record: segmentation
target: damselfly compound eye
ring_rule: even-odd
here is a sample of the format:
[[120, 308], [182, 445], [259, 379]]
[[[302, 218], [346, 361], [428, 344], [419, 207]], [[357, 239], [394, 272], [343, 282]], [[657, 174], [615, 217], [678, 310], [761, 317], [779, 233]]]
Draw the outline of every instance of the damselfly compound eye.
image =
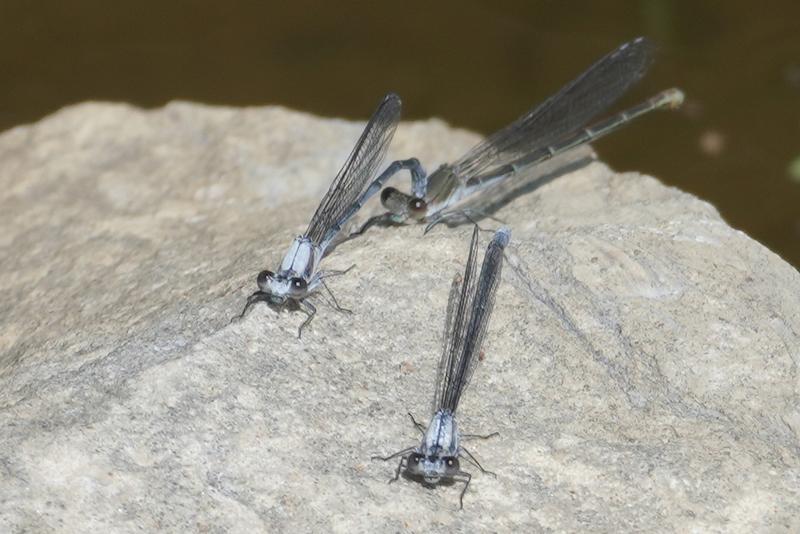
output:
[[270, 280], [274, 277], [274, 273], [268, 270], [264, 270], [259, 273], [257, 277], [257, 284], [262, 291], [264, 291], [266, 287]]
[[381, 202], [384, 206], [385, 205], [397, 191], [395, 188], [391, 187], [385, 187], [381, 192]]
[[411, 198], [408, 202], [408, 209], [412, 216], [417, 217], [426, 213], [427, 209], [427, 204], [425, 200], [421, 198]]
[[446, 472], [451, 475], [459, 471], [460, 467], [459, 460], [455, 457], [446, 457], [445, 460]]
[[304, 279], [299, 277], [291, 278], [290, 282], [292, 289], [297, 290], [305, 290], [307, 287], [307, 283]]
[[392, 187], [385, 187], [381, 193], [381, 205], [393, 214], [406, 216], [408, 211], [408, 202], [409, 196]]

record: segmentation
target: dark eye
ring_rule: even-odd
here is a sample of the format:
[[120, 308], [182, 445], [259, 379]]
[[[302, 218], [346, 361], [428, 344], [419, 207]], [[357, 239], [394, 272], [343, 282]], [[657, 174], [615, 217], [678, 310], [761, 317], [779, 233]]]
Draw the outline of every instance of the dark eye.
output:
[[412, 464], [416, 464], [420, 463], [421, 455], [417, 453], [414, 453], [409, 456], [409, 462], [414, 463]]
[[267, 281], [274, 277], [274, 273], [268, 270], [264, 270], [259, 273], [257, 277], [257, 283], [259, 287], [264, 286], [269, 282]]
[[385, 187], [381, 192], [381, 203], [385, 205], [391, 198], [395, 193], [397, 191], [395, 188], [391, 187]]
[[411, 198], [408, 202], [408, 210], [413, 214], [420, 214], [424, 213], [427, 209], [427, 204], [425, 200], [421, 198]]
[[307, 282], [302, 278], [298, 277], [295, 277], [290, 279], [291, 287], [296, 290], [305, 290], [307, 286]]
[[455, 457], [448, 457], [444, 459], [447, 473], [453, 473], [459, 470], [460, 465], [458, 459]]

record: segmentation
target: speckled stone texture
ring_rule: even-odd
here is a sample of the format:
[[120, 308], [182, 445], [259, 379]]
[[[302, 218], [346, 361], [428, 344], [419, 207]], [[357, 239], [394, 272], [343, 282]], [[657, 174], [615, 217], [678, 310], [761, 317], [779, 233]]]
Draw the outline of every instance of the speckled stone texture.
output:
[[[471, 229], [438, 227], [425, 236], [419, 226], [375, 230], [340, 246], [324, 261], [327, 268], [357, 267], [329, 284], [350, 316], [323, 305], [301, 341], [295, 336], [303, 314], [278, 313], [260, 304], [244, 321], [228, 323], [240, 310], [259, 269], [275, 268], [294, 235], [300, 233], [363, 126], [276, 108], [228, 109], [178, 103], [151, 112], [109, 103], [75, 105], [39, 122], [0, 134], [0, 532], [200, 532], [593, 531], [796, 532], [800, 530], [800, 403], [798, 399], [800, 348], [800, 278], [797, 271], [757, 242], [730, 228], [707, 203], [637, 173], [616, 174], [599, 162], [588, 164], [515, 199], [495, 214], [514, 230], [484, 355], [458, 414], [462, 432], [500, 432], [500, 437], [471, 443], [470, 451], [498, 478], [475, 473], [461, 512], [458, 508], [459, 485], [429, 489], [405, 478], [389, 485], [396, 464], [370, 461], [370, 455], [394, 452], [418, 441], [405, 412], [427, 421], [450, 278], [463, 267]], [[429, 170], [465, 151], [478, 137], [434, 121], [402, 124], [392, 147], [392, 157], [418, 156]]]

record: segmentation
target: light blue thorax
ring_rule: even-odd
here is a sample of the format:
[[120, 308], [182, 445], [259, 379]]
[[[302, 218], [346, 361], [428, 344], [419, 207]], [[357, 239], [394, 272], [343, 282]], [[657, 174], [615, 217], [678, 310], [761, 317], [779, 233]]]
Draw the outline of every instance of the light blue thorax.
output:
[[304, 236], [298, 236], [292, 242], [288, 251], [285, 255], [280, 266], [280, 269], [277, 274], [282, 277], [290, 278], [293, 277], [301, 277], [308, 280], [316, 270], [320, 259], [320, 255], [317, 248], [309, 238]]

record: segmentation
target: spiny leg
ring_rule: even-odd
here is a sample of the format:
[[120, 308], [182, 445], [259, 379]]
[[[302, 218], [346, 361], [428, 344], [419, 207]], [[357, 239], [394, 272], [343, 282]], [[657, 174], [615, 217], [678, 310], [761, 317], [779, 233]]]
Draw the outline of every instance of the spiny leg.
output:
[[392, 459], [398, 456], [404, 455], [415, 450], [415, 446], [411, 446], [385, 457], [380, 456], [376, 455], [371, 457], [371, 460], [378, 460], [387, 461]]
[[413, 415], [409, 412], [408, 411], [408, 416], [410, 417], [413, 424], [420, 432], [424, 434], [425, 432], [425, 427], [415, 419]]
[[350, 240], [363, 234], [370, 228], [375, 225], [382, 226], [398, 225], [403, 223], [407, 217], [395, 214], [391, 212], [387, 212], [382, 214], [371, 217], [358, 229], [352, 232], [345, 240]]
[[480, 469], [483, 474], [491, 475], [496, 478], [496, 473], [489, 471], [484, 469], [474, 456], [465, 447], [461, 446], [460, 449], [466, 454], [468, 458], [474, 465]]
[[348, 313], [352, 313], [352, 310], [341, 307], [324, 280], [325, 279], [331, 277], [340, 276], [346, 274], [354, 268], [355, 263], [346, 269], [342, 270], [327, 270], [321, 271], [316, 275], [316, 279], [322, 284], [331, 299], [333, 307], [339, 311]]
[[431, 231], [434, 227], [440, 224], [445, 224], [450, 225], [450, 221], [458, 220], [463, 223], [465, 218], [463, 212], [459, 211], [454, 211], [452, 212], [440, 213], [434, 215], [436, 218], [427, 224], [424, 230], [423, 234], [425, 235]]
[[[467, 472], [463, 471], [459, 471], [456, 475], [466, 477], [465, 484], [463, 489], [460, 495], [460, 509], [463, 510], [463, 499], [471, 480], [471, 474]], [[453, 477], [453, 480], [457, 480], [456, 477]]]
[[305, 299], [299, 302], [300, 307], [308, 316], [298, 329], [298, 339], [302, 338], [301, 337], [302, 331], [313, 319], [316, 313], [316, 307]]
[[346, 269], [342, 270], [326, 270], [320, 271], [317, 275], [318, 278], [322, 279], [335, 276], [340, 276], [346, 274], [355, 267], [355, 263]]
[[337, 300], [327, 285], [324, 280], [320, 280], [321, 283], [330, 297], [333, 303], [336, 310], [345, 313], [352, 314], [352, 310], [344, 308], [339, 305]]
[[484, 440], [499, 436], [501, 434], [498, 432], [494, 432], [482, 435], [478, 434], [461, 434], [461, 439], [480, 439]]
[[400, 460], [396, 469], [394, 478], [388, 481], [389, 484], [395, 482], [399, 479], [401, 471], [405, 467], [406, 459], [407, 461], [407, 456], [403, 456]]
[[241, 314], [233, 318], [231, 321], [236, 320], [241, 320], [246, 314], [251, 306], [258, 302], [264, 301], [265, 302], [269, 302], [269, 295], [261, 291], [256, 291], [248, 297], [246, 304]]
[[474, 210], [468, 209], [463, 211], [463, 216], [477, 227], [479, 231], [484, 232], [495, 232], [495, 230], [482, 228], [477, 221], [472, 215], [474, 213], [478, 215], [477, 219], [486, 218], [490, 219], [500, 224], [506, 224], [503, 220], [486, 213], [481, 210]]
[[399, 456], [400, 456], [400, 460], [396, 469], [394, 478], [390, 479], [387, 483], [392, 483], [398, 480], [401, 472], [404, 466], [407, 459], [407, 454], [414, 451], [415, 447], [412, 446], [385, 457], [377, 456], [372, 456], [370, 460], [378, 460], [387, 461]]
[[501, 224], [505, 224], [503, 221], [495, 217], [480, 210], [470, 209], [464, 210], [459, 210], [451, 211], [439, 214], [436, 219], [426, 225], [424, 232], [425, 235], [436, 226], [440, 224], [450, 224], [451, 221], [459, 221], [461, 222], [468, 221], [478, 228], [482, 232], [494, 232], [494, 230], [482, 228], [475, 219], [488, 218]]

